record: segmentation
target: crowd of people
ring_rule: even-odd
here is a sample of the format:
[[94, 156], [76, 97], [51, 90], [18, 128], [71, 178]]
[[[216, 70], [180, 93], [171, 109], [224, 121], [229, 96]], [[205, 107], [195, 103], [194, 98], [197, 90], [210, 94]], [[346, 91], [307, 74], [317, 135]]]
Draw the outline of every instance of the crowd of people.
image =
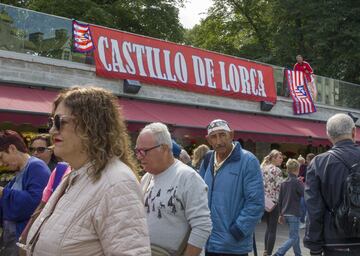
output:
[[[327, 133], [334, 146], [330, 151], [319, 155], [308, 154], [305, 159], [301, 156], [296, 159], [287, 159], [285, 173], [280, 169], [285, 157], [279, 150], [272, 150], [260, 164], [257, 158], [234, 140], [234, 132], [226, 120], [216, 119], [208, 124], [206, 139], [209, 145], [200, 145], [192, 153], [192, 157], [173, 139], [166, 125], [162, 123], [152, 123], [145, 126], [140, 132], [132, 148], [125, 121], [115, 96], [103, 89], [95, 87], [74, 87], [61, 92], [55, 100], [49, 122], [49, 134], [36, 136], [28, 147], [19, 133], [10, 130], [0, 131], [0, 164], [17, 173], [14, 179], [4, 187], [0, 187], [0, 207], [2, 230], [0, 255], [107, 255], [166, 256], [175, 255], [195, 256], [200, 255], [213, 256], [248, 255], [253, 249], [255, 226], [263, 219], [266, 223], [264, 256], [271, 255], [282, 256], [292, 247], [296, 256], [301, 256], [299, 229], [306, 220], [305, 246], [310, 249], [311, 255], [360, 255], [360, 236], [353, 229], [351, 235], [333, 220], [341, 220], [337, 208], [341, 205], [345, 186], [349, 174], [360, 159], [360, 148], [355, 142], [356, 129], [354, 121], [345, 114], [336, 114], [327, 121]], [[274, 248], [278, 223], [286, 223], [289, 227], [289, 239], [278, 248]]]

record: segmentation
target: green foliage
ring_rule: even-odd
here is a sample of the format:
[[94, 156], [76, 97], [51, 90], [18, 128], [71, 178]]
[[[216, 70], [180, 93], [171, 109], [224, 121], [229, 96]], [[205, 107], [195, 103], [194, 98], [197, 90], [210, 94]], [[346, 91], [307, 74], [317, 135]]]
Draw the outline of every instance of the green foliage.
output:
[[316, 74], [331, 77], [356, 83], [360, 83], [360, 50], [360, 0], [321, 0], [317, 1], [309, 0], [298, 1], [294, 0], [214, 0], [214, 6], [209, 10], [208, 15], [201, 23], [185, 33], [185, 42], [197, 47], [204, 48], [242, 57], [261, 61], [281, 66], [293, 66], [296, 54], [301, 54], [312, 64]]
[[77, 20], [122, 30], [135, 33], [172, 41], [177, 42], [183, 42], [184, 31], [180, 23], [178, 16], [178, 7], [182, 5], [185, 0], [134, 0], [130, 1], [116, 0], [80, 0], [76, 1], [68, 0], [28, 0], [26, 6], [26, 8], [42, 12], [69, 18], [73, 18]]

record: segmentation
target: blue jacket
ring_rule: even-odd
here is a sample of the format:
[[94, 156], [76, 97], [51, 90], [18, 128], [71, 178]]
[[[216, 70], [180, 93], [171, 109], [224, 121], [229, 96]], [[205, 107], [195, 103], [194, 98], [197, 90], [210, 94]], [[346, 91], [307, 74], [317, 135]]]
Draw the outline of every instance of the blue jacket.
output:
[[47, 184], [50, 175], [50, 171], [47, 165], [41, 160], [32, 156], [28, 161], [30, 162], [24, 172], [22, 182], [22, 191], [20, 190], [11, 189], [14, 183], [16, 178], [13, 178], [5, 187], [3, 191], [3, 195], [0, 200], [0, 204], [2, 215], [2, 220], [12, 221], [16, 223], [16, 234], [18, 239], [21, 234], [32, 214], [39, 204], [41, 200], [43, 191]]
[[260, 220], [264, 210], [264, 196], [262, 176], [257, 158], [251, 153], [242, 149], [239, 143], [235, 141], [235, 147], [232, 153], [214, 176], [213, 172], [214, 154], [212, 154], [209, 165], [205, 171], [203, 166], [201, 166], [200, 172], [209, 188], [209, 205], [213, 226], [212, 232], [208, 240], [206, 247], [206, 251], [215, 253], [244, 254], [252, 251], [252, 238], [256, 225]]

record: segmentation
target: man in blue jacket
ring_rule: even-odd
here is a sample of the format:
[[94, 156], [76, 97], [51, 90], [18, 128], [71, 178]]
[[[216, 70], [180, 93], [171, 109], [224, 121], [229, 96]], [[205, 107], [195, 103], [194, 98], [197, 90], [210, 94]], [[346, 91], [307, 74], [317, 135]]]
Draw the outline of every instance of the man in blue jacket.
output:
[[252, 238], [256, 225], [259, 221], [263, 213], [264, 207], [264, 194], [262, 177], [258, 160], [253, 154], [241, 148], [241, 145], [237, 142], [233, 142], [234, 133], [230, 128], [227, 122], [223, 120], [217, 119], [210, 123], [207, 129], [208, 133], [207, 138], [208, 142], [214, 150], [206, 169], [203, 164], [200, 169], [200, 173], [208, 186], [209, 190], [208, 198], [213, 226], [212, 232], [206, 244], [206, 256], [220, 256], [235, 255], [244, 256], [251, 252], [253, 247]]
[[1, 240], [0, 254], [9, 256], [18, 255], [18, 250], [16, 243], [31, 215], [39, 204], [42, 197], [42, 193], [48, 181], [50, 175], [50, 171], [47, 165], [41, 160], [31, 156], [27, 153], [27, 149], [23, 139], [19, 134], [10, 130], [0, 131], [0, 166], [4, 166], [13, 171], [17, 172], [17, 176], [4, 187], [0, 187], [0, 200], [1, 222], [3, 230]]

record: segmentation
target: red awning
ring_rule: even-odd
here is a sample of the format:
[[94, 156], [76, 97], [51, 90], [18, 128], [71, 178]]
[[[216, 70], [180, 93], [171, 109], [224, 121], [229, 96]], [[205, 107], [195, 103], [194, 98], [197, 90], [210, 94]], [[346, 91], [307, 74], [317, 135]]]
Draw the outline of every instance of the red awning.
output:
[[[246, 113], [200, 108], [189, 106], [159, 103], [127, 99], [119, 99], [119, 101], [127, 121], [139, 123], [159, 122], [163, 122], [175, 127], [187, 127], [202, 134], [205, 134], [205, 129], [209, 122], [215, 119], [220, 118], [228, 121], [232, 129], [241, 134], [241, 137], [245, 137], [257, 141], [292, 142], [296, 143], [307, 144], [311, 141], [316, 144], [327, 143], [327, 139], [324, 122], [319, 122], [285, 118]], [[51, 105], [58, 92], [53, 91], [4, 85], [0, 87], [0, 122], [30, 123], [36, 125], [42, 125], [46, 123], [47, 117], [51, 110]], [[358, 127], [357, 140], [360, 141], [360, 130]]]

